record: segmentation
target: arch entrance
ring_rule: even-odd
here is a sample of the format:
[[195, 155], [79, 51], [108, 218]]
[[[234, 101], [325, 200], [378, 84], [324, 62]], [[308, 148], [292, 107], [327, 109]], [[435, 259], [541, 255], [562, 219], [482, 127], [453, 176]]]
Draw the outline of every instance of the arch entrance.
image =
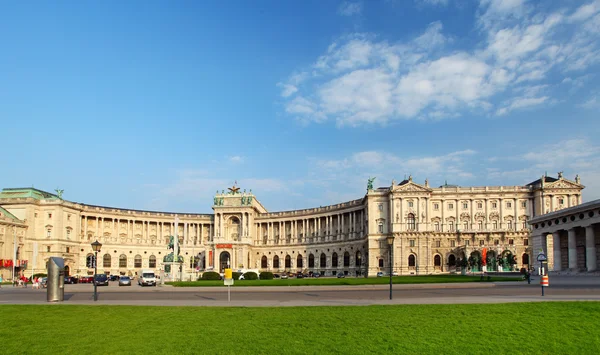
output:
[[223, 273], [225, 268], [229, 268], [231, 263], [231, 256], [229, 252], [225, 251], [224, 251], [220, 253], [219, 260], [219, 271]]

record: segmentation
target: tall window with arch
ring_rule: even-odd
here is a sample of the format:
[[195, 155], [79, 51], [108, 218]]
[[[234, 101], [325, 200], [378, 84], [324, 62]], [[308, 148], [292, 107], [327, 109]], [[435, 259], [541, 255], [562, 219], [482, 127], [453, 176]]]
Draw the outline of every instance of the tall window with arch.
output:
[[407, 219], [408, 230], [414, 231], [416, 228], [416, 224], [415, 215], [411, 213], [409, 213]]

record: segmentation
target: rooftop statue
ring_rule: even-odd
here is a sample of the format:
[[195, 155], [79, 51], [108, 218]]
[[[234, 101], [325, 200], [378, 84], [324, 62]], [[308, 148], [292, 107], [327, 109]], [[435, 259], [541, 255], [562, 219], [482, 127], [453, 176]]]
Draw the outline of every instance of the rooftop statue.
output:
[[57, 189], [59, 188], [55, 189], [55, 191], [57, 194], [58, 198], [62, 200], [62, 196], [64, 191], [64, 189]]
[[375, 177], [371, 177], [373, 178], [369, 178], [368, 181], [367, 190], [370, 191], [368, 190], [373, 190], [373, 181], [377, 178]]

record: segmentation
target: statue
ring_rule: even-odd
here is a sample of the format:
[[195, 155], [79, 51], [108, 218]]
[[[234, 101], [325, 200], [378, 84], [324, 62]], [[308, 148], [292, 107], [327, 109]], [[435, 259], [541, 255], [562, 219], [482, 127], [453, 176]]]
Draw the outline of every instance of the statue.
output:
[[246, 197], [244, 196], [242, 196], [241, 202], [242, 206], [246, 204]]
[[218, 201], [218, 198], [216, 197], [215, 196], [213, 204], [216, 205], [217, 205]]
[[425, 187], [429, 187], [429, 183], [427, 177], [425, 180]]
[[399, 213], [396, 213], [396, 223], [399, 223], [400, 222]]
[[62, 196], [64, 191], [64, 189], [57, 189], [59, 188], [55, 189], [55, 191], [57, 194], [58, 198], [62, 200]]
[[561, 179], [563, 178], [563, 172], [561, 171], [559, 172], [558, 173], [558, 178]]
[[578, 184], [580, 184], [580, 179], [579, 175], [576, 175], [575, 178], [575, 182]]
[[251, 205], [252, 200], [252, 196], [248, 196], [246, 201], [248, 205]]
[[372, 190], [373, 190], [373, 181], [377, 178], [375, 177], [371, 178], [368, 179], [367, 191]]
[[[177, 253], [177, 257], [174, 256], [175, 244], [176, 242], [174, 236], [169, 236], [169, 242], [167, 248], [168, 250], [172, 250], [174, 251], [168, 254], [163, 258], [163, 262], [171, 263], [174, 262], [178, 263], [182, 263], [184, 262], [184, 258], [181, 254], [180, 256], [181, 249], [179, 247]], [[165, 264], [165, 272], [169, 273], [170, 271], [171, 273], [171, 265], [167, 264], [166, 266]], [[179, 242], [178, 240], [177, 243]]]

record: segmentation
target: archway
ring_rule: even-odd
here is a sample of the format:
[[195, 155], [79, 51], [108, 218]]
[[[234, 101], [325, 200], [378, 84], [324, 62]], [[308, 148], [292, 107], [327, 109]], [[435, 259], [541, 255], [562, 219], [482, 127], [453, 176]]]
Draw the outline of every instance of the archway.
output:
[[268, 260], [266, 256], [262, 256], [261, 261], [261, 268], [263, 269], [267, 269], [268, 267]]
[[480, 252], [478, 251], [472, 251], [470, 255], [468, 261], [471, 268], [471, 272], [478, 272], [482, 270], [482, 257]]
[[225, 251], [224, 251], [220, 253], [219, 259], [219, 263], [220, 269], [219, 267], [220, 272], [224, 272], [224, 269], [229, 268], [231, 263], [231, 257], [229, 252]]
[[522, 256], [522, 267], [529, 269], [529, 254], [525, 253]]
[[346, 268], [350, 266], [350, 256], [349, 252], [346, 251], [344, 254], [343, 261], [343, 266]]
[[496, 251], [490, 250], [487, 251], [486, 260], [486, 267], [488, 272], [493, 272], [497, 271], [498, 262], [497, 261], [497, 255]]
[[332, 268], [337, 268], [338, 266], [338, 254], [334, 252], [332, 256]]
[[290, 269], [291, 267], [291, 257], [290, 255], [286, 255], [285, 260], [285, 267], [286, 269]]
[[408, 263], [409, 269], [414, 269], [416, 266], [416, 259], [415, 255], [411, 254], [408, 258]]
[[504, 250], [501, 255], [501, 257], [499, 261], [501, 265], [503, 271], [511, 271], [516, 263], [515, 257], [510, 250]]
[[314, 268], [315, 263], [314, 260], [314, 255], [312, 253], [309, 255], [308, 266], [310, 268]]
[[456, 267], [456, 256], [454, 254], [450, 254], [448, 257], [448, 266], [449, 268], [454, 267]]
[[66, 276], [70, 276], [70, 268], [67, 264], [64, 268], [65, 277]]
[[298, 255], [297, 258], [297, 263], [296, 267], [299, 269], [303, 268], [303, 259], [302, 255]]
[[438, 254], [437, 253], [434, 257], [434, 269], [437, 270], [441, 270], [441, 266], [442, 264], [441, 260], [441, 256]]
[[322, 253], [320, 256], [320, 268], [325, 268], [327, 267], [326, 262], [326, 257], [325, 253]]
[[273, 258], [273, 267], [274, 269], [278, 269], [280, 267], [279, 262], [279, 258], [276, 254]]

